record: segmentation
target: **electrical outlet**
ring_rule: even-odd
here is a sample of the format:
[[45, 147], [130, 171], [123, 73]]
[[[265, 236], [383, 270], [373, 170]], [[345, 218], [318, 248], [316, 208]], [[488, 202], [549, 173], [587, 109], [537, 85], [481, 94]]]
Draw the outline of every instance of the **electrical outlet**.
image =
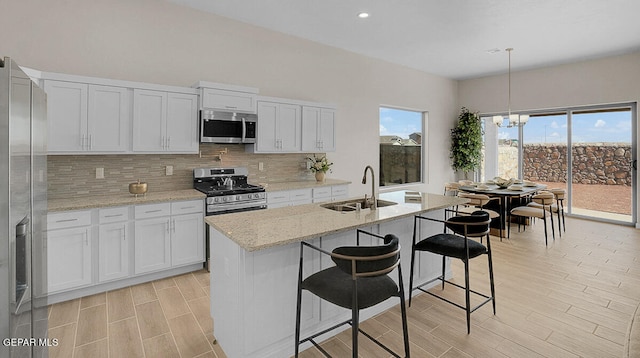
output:
[[166, 167], [166, 175], [169, 176], [173, 175], [173, 166], [169, 165], [167, 166]]
[[96, 179], [104, 179], [104, 168], [96, 168]]
[[264, 169], [264, 164], [263, 162], [259, 162], [259, 163], [258, 167], [259, 171], [263, 171]]

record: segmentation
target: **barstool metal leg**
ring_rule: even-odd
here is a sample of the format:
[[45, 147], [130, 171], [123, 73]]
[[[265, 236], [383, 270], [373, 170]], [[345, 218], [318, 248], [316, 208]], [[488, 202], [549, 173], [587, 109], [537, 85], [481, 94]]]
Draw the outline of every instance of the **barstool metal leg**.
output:
[[466, 309], [467, 331], [469, 335], [470, 333], [470, 318], [471, 310], [470, 297], [469, 276], [469, 264], [468, 260], [463, 260], [464, 264], [465, 274], [465, 293]]

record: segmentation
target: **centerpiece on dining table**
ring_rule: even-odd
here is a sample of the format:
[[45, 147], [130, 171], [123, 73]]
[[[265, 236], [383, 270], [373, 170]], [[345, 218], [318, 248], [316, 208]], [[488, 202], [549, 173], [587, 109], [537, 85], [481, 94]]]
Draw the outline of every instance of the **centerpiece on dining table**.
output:
[[493, 179], [493, 183], [494, 183], [501, 189], [505, 189], [512, 185], [515, 181], [514, 179], [505, 179], [500, 177], [496, 177]]

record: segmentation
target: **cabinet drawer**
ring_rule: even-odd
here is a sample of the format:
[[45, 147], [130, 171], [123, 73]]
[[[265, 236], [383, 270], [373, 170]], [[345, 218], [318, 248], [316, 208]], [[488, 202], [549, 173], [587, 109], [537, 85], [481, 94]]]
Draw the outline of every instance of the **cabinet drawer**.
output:
[[346, 185], [340, 185], [336, 186], [333, 186], [332, 189], [332, 196], [344, 196], [348, 195], [348, 186]]
[[306, 201], [311, 199], [312, 197], [312, 190], [310, 189], [301, 189], [299, 190], [294, 190], [290, 191], [290, 201]]
[[172, 215], [192, 213], [200, 213], [204, 211], [204, 205], [203, 200], [190, 200], [192, 201], [171, 202], [171, 213]]
[[50, 230], [83, 226], [91, 225], [92, 222], [91, 217], [91, 210], [87, 211], [74, 211], [55, 213], [49, 213], [47, 217], [47, 229]]
[[280, 191], [276, 192], [268, 192], [267, 195], [267, 202], [269, 205], [279, 203], [288, 202], [290, 197], [290, 192], [288, 191]]
[[313, 188], [313, 197], [314, 199], [331, 197], [332, 193], [332, 188], [329, 186], [325, 186], [327, 187]]
[[135, 206], [135, 219], [154, 218], [152, 217], [169, 216], [171, 213], [171, 203], [161, 203], [157, 204], [141, 205]]
[[129, 206], [123, 207], [105, 208], [99, 210], [99, 224], [103, 224], [117, 222], [121, 222], [129, 220]]

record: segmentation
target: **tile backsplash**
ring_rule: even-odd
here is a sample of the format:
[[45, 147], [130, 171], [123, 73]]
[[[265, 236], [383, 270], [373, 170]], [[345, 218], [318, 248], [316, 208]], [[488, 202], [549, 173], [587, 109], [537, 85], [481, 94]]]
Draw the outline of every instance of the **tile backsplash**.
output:
[[[175, 154], [95, 155], [52, 155], [48, 157], [48, 199], [57, 199], [79, 196], [119, 194], [128, 194], [128, 184], [140, 180], [148, 183], [149, 192], [186, 189], [192, 188], [192, 169], [200, 167], [247, 167], [249, 171], [249, 183], [263, 183], [296, 180], [313, 180], [313, 175], [305, 166], [306, 158], [312, 154], [297, 153], [293, 154], [254, 154], [245, 152], [245, 145], [227, 144], [200, 144], [200, 154]], [[96, 179], [96, 168], [104, 168], [104, 179]], [[167, 166], [173, 166], [173, 175], [165, 175]], [[226, 148], [228, 153], [217, 156]], [[263, 163], [263, 171], [259, 170], [259, 163]]]

